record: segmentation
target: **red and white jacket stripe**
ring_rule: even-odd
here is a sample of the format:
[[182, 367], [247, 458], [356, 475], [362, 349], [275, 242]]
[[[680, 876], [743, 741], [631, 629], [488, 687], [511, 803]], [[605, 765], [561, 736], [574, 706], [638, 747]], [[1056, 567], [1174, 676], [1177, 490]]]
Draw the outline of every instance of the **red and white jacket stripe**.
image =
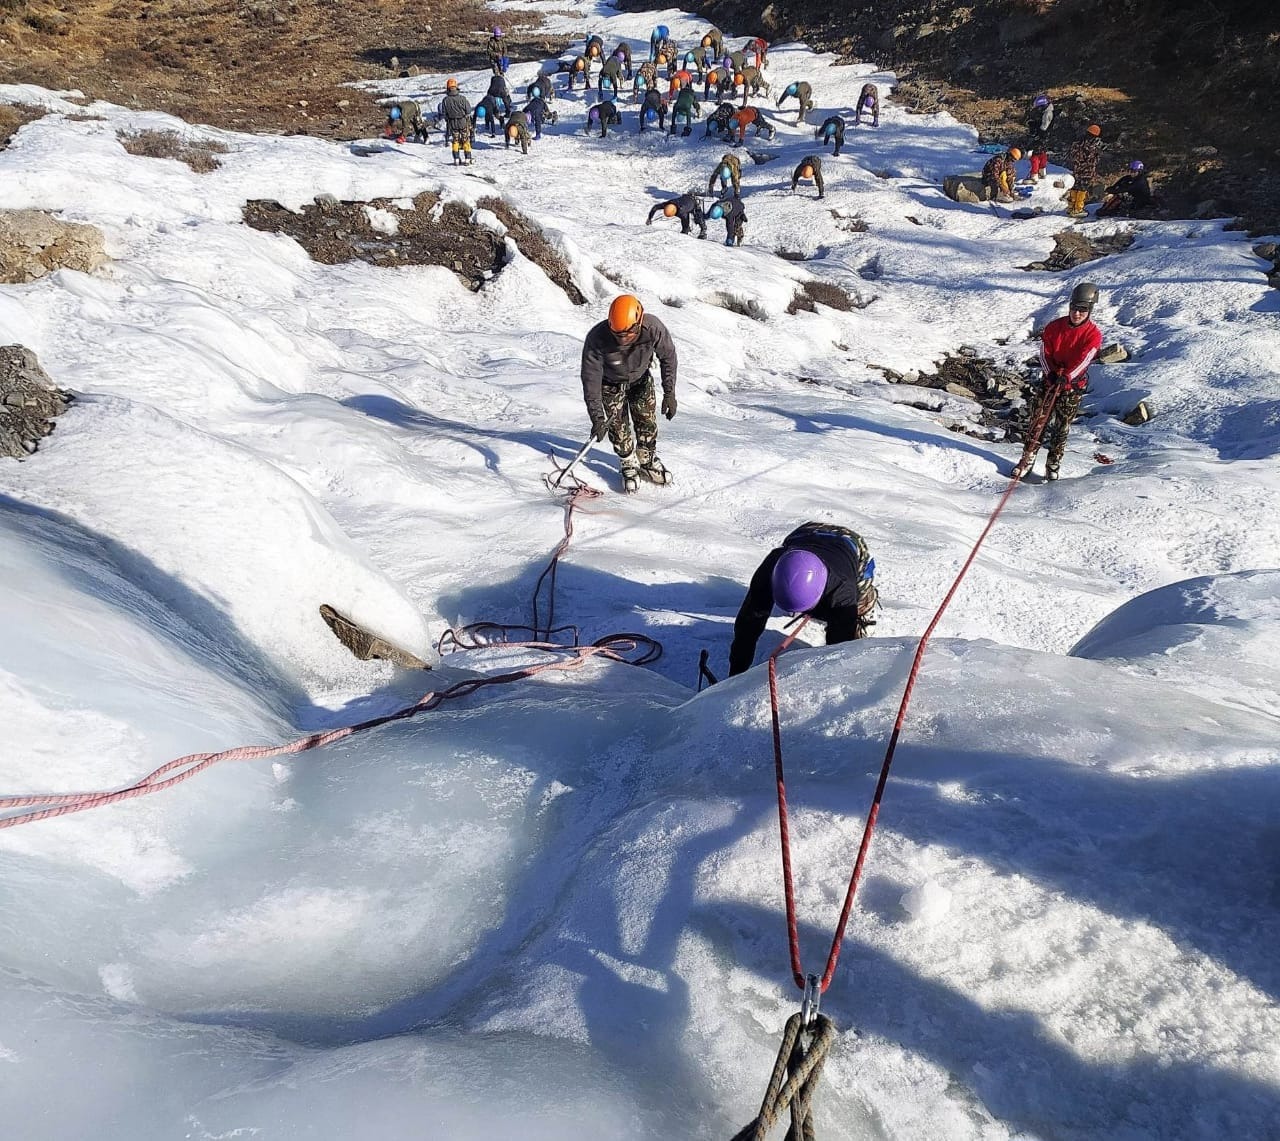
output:
[[1066, 315], [1049, 323], [1043, 331], [1040, 352], [1040, 361], [1045, 381], [1061, 375], [1068, 390], [1083, 390], [1088, 383], [1087, 369], [1102, 347], [1102, 334], [1090, 318], [1074, 327]]

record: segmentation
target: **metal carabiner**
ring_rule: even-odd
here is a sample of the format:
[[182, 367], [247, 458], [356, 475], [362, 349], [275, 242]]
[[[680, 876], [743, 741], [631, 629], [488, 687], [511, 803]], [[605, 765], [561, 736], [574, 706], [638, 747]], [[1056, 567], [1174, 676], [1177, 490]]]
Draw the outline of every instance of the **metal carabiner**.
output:
[[806, 979], [801, 1009], [802, 1028], [809, 1028], [819, 1015], [822, 994], [819, 984], [819, 977], [814, 974], [809, 974]]

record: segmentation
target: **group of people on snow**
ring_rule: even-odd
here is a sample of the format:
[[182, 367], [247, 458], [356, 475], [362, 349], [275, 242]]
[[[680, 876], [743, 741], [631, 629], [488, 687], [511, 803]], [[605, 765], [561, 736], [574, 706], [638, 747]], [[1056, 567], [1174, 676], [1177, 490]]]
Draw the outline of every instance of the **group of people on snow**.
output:
[[[617, 100], [624, 78], [632, 80], [639, 105], [639, 127], [687, 135], [702, 111], [694, 90], [695, 74], [704, 84], [704, 97], [742, 94], [740, 106], [722, 97], [703, 134], [742, 144], [750, 127], [772, 139], [775, 129], [747, 96], [770, 91], [761, 72], [769, 45], [757, 38], [741, 51], [724, 55], [723, 37], [713, 28], [697, 48], [681, 55], [667, 28], [660, 25], [651, 35], [649, 57], [634, 70], [626, 44], [610, 55], [598, 35], [566, 66], [571, 90], [579, 74], [589, 89], [592, 63], [599, 63], [598, 101], [587, 110], [586, 129], [607, 137], [609, 127], [622, 122]], [[663, 486], [672, 479], [657, 450], [659, 413], [669, 421], [677, 415], [678, 353], [668, 328], [629, 292], [613, 299], [606, 318], [591, 328], [583, 343], [580, 377], [593, 440], [608, 439], [619, 461], [623, 492], [635, 493], [643, 479]], [[811, 520], [794, 529], [758, 565], [735, 620], [728, 673], [748, 670], [773, 608], [823, 622], [828, 645], [868, 636], [878, 599], [873, 560], [864, 540], [849, 527]], [[1102, 337], [1092, 318], [1099, 289], [1085, 281], [1074, 288], [1067, 314], [1049, 323], [1041, 334], [1040, 375], [1029, 400], [1026, 445], [1012, 476], [1027, 476], [1041, 447], [1048, 449], [1044, 479], [1057, 480], [1070, 428], [1077, 414]], [[482, 126], [525, 151], [554, 117], [550, 77], [541, 76], [526, 87], [526, 107], [517, 109], [504, 77], [508, 64], [502, 30], [495, 26], [487, 44], [493, 74], [488, 91], [473, 109], [451, 78], [439, 111], [456, 163], [472, 162], [472, 137]], [[692, 190], [653, 205], [645, 225], [660, 217], [678, 219], [683, 234], [706, 238], [708, 221], [724, 220], [726, 245], [741, 245], [746, 219], [740, 158], [729, 150], [712, 169], [705, 197]], [[1102, 128], [1092, 123], [1072, 145], [1067, 159], [1075, 180], [1067, 203], [1072, 214], [1082, 213], [1089, 189], [1097, 180]], [[1045, 177], [1056, 109], [1044, 93], [1032, 100], [1025, 149], [1032, 184]], [[1100, 214], [1149, 205], [1154, 201], [1141, 161], [1132, 161], [1126, 174], [1109, 187]], [[1013, 145], [992, 156], [981, 174], [990, 198], [1012, 200], [1024, 149]], [[389, 108], [387, 131], [398, 139], [426, 139], [428, 127], [417, 104], [408, 99]], [[825, 194], [821, 154], [808, 154], [792, 170], [791, 189], [812, 180], [820, 200]], [[879, 126], [880, 99], [875, 84], [863, 86], [854, 110], [853, 125]], [[845, 143], [848, 119], [832, 114], [813, 133], [838, 158]], [[796, 99], [798, 124], [813, 110], [812, 86], [800, 80], [785, 87], [775, 104]], [[659, 66], [667, 67], [671, 88], [664, 96], [657, 80]]]

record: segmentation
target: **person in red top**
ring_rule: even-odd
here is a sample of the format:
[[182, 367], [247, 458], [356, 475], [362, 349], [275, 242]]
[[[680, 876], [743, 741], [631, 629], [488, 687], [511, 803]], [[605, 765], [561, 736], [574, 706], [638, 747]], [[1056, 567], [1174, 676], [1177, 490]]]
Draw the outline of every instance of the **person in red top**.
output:
[[1032, 469], [1040, 444], [1047, 445], [1045, 480], [1057, 480], [1070, 428], [1077, 415], [1088, 383], [1087, 369], [1101, 348], [1103, 335], [1090, 318], [1098, 297], [1097, 285], [1083, 281], [1072, 291], [1068, 315], [1051, 321], [1042, 332], [1040, 360], [1042, 372], [1041, 383], [1030, 402], [1027, 425], [1027, 437], [1022, 457], [1013, 470], [1013, 478], [1020, 479]]

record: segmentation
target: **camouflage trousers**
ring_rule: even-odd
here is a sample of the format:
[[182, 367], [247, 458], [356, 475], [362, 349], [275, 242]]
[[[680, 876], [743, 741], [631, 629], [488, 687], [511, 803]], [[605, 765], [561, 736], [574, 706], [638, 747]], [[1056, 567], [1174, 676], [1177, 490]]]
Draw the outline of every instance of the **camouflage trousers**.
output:
[[644, 376], [628, 385], [604, 385], [602, 389], [602, 402], [609, 425], [609, 438], [615, 452], [621, 459], [624, 467], [648, 465], [656, 452], [657, 412], [653, 374], [647, 371]]
[[1070, 427], [1078, 415], [1084, 394], [1081, 390], [1059, 391], [1048, 420], [1044, 425], [1038, 444], [1032, 448], [1032, 435], [1041, 422], [1047, 402], [1054, 386], [1041, 384], [1036, 389], [1029, 404], [1023, 460], [1029, 466], [1041, 446], [1047, 447], [1046, 467], [1054, 469], [1059, 467], [1065, 451]]

